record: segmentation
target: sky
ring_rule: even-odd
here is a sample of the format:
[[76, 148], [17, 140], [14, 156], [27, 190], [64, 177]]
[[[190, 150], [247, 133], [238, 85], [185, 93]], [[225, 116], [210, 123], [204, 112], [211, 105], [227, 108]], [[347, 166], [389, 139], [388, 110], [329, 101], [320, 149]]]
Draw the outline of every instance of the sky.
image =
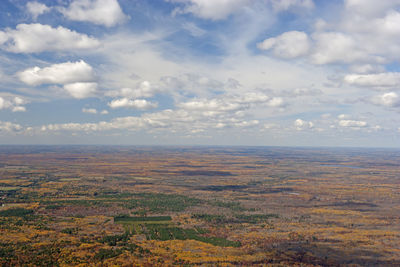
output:
[[400, 147], [400, 0], [154, 0], [42, 0], [38, 1], [2, 0], [0, 4], [0, 144], [97, 144], [138, 145], [215, 145]]

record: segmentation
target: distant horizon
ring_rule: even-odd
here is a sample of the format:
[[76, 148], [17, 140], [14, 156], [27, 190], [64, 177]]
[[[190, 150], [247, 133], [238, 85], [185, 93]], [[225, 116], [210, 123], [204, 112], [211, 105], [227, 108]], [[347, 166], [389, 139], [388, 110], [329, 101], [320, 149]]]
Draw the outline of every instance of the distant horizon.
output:
[[38, 146], [57, 147], [55, 146], [64, 147], [74, 147], [84, 146], [93, 147], [128, 147], [151, 148], [192, 148], [190, 147], [197, 148], [254, 148], [283, 148], [318, 149], [379, 149], [400, 150], [400, 147], [377, 147], [369, 146], [371, 147], [363, 146], [296, 146], [274, 145], [219, 145], [209, 144], [205, 145], [199, 144], [140, 144], [0, 144], [0, 147], [11, 146], [19, 147], [28, 146]]

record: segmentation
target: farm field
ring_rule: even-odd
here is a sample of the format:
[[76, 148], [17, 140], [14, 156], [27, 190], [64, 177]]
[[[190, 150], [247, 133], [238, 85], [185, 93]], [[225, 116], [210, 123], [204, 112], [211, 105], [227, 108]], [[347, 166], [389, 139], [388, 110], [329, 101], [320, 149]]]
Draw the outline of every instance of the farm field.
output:
[[194, 266], [233, 266], [237, 265], [268, 266], [400, 266], [400, 150], [383, 149], [255, 147], [150, 147], [110, 146], [0, 146], [0, 266]]

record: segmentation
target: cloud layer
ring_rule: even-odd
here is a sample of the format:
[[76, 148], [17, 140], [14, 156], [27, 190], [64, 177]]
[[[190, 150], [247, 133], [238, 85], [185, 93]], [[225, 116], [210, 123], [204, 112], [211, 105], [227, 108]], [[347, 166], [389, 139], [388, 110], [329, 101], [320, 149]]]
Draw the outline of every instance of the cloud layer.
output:
[[309, 0], [165, 0], [149, 1], [95, 0], [47, 1], [35, 0], [22, 3], [10, 2], [0, 35], [0, 133], [9, 136], [15, 135], [15, 140], [58, 140], [79, 143], [81, 139], [100, 142], [115, 139], [141, 143], [152, 138], [172, 143], [180, 141], [197, 144], [307, 145], [387, 145], [399, 135], [400, 79], [400, 2], [396, 0], [374, 1], [345, 0], [326, 3]]

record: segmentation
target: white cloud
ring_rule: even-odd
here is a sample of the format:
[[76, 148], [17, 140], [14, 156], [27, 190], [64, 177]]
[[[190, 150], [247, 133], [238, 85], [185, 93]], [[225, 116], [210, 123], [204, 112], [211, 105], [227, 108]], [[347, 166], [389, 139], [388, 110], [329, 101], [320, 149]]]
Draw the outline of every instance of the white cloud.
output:
[[367, 122], [363, 121], [355, 120], [339, 120], [338, 124], [342, 127], [356, 127], [354, 128], [364, 127], [368, 126]]
[[319, 29], [312, 35], [316, 45], [312, 58], [314, 63], [319, 64], [339, 63], [363, 65], [364, 64], [386, 64], [400, 59], [400, 45], [397, 41], [400, 37], [400, 13], [398, 10], [400, 3], [398, 0], [384, 0], [380, 1], [368, 0], [349, 0], [345, 2], [344, 8], [336, 21], [332, 20], [323, 27]]
[[78, 83], [73, 83], [64, 85], [64, 89], [73, 97], [79, 99], [81, 99], [91, 97], [96, 93], [97, 89], [97, 83], [91, 82], [76, 82]]
[[0, 121], [0, 132], [18, 132], [22, 130], [24, 128], [21, 125], [5, 121]]
[[103, 115], [109, 114], [110, 113], [106, 110], [103, 110], [99, 113]]
[[123, 88], [118, 90], [114, 90], [106, 92], [105, 96], [116, 97], [137, 98], [141, 98], [152, 97], [155, 93], [157, 90], [153, 87], [152, 87], [148, 81], [144, 81], [139, 84], [137, 88], [133, 89], [129, 88]]
[[280, 97], [274, 97], [268, 101], [267, 104], [268, 106], [273, 107], [282, 107], [284, 104], [284, 102], [282, 98]]
[[260, 123], [259, 122], [258, 120], [253, 120], [249, 121], [242, 121], [234, 123], [234, 126], [239, 127], [249, 127], [256, 126]]
[[282, 98], [278, 97], [274, 97], [272, 98], [263, 93], [259, 92], [249, 92], [242, 95], [222, 95], [217, 98], [205, 99], [207, 98], [195, 99], [177, 104], [177, 106], [185, 110], [190, 111], [201, 112], [203, 115], [212, 117], [213, 116], [218, 116], [230, 114], [234, 113], [239, 114], [243, 111], [250, 109], [252, 106], [265, 104], [266, 106], [273, 107], [279, 107], [283, 106], [284, 102]]
[[18, 53], [37, 53], [45, 51], [68, 51], [76, 49], [89, 49], [98, 47], [101, 43], [94, 38], [68, 29], [61, 26], [54, 28], [48, 25], [37, 24], [20, 24], [16, 26], [16, 30], [7, 29], [4, 33], [0, 31], [0, 45], [2, 42], [5, 46], [5, 49], [11, 52]]
[[400, 84], [400, 73], [398, 72], [385, 72], [387, 73], [369, 74], [353, 74], [347, 75], [344, 77], [344, 81], [349, 84], [352, 85], [368, 87], [376, 87], [381, 88], [390, 87], [388, 88], [394, 87], [398, 87]]
[[314, 4], [312, 0], [270, 0], [275, 11], [283, 11], [297, 9], [312, 9], [314, 8]]
[[16, 106], [12, 108], [12, 111], [15, 112], [25, 112], [26, 110], [27, 109], [23, 106]]
[[82, 112], [85, 113], [93, 114], [97, 114], [97, 110], [93, 108], [82, 108]]
[[314, 123], [310, 121], [306, 121], [301, 119], [297, 119], [294, 121], [294, 125], [296, 129], [297, 130], [301, 130], [310, 129], [314, 127]]
[[191, 13], [196, 16], [200, 18], [206, 19], [217, 20], [226, 19], [230, 15], [237, 12], [247, 4], [251, 1], [249, 0], [220, 0], [216, 1], [212, 0], [165, 0], [168, 2], [178, 3], [183, 5], [183, 7], [179, 7], [174, 10], [174, 14], [185, 13]]
[[36, 20], [38, 16], [50, 11], [50, 8], [45, 5], [45, 4], [37, 2], [38, 1], [31, 1], [33, 2], [28, 2], [26, 5], [26, 7], [28, 11], [32, 16], [34, 20]]
[[359, 14], [361, 14], [367, 17], [372, 17], [383, 14], [389, 9], [390, 9], [399, 4], [400, 4], [400, 0], [378, 0], [380, 1], [372, 0], [345, 0], [344, 3], [347, 10], [355, 12]]
[[8, 109], [12, 111], [13, 112], [25, 112], [26, 110], [26, 109], [23, 105], [27, 103], [27, 101], [18, 96], [16, 97], [5, 97], [7, 96], [1, 97], [0, 95], [0, 110], [4, 109]]
[[310, 42], [306, 33], [298, 31], [289, 31], [291, 32], [286, 32], [276, 37], [267, 39], [257, 45], [258, 48], [262, 50], [271, 50], [276, 57], [288, 59], [299, 57], [308, 54], [310, 47]]
[[244, 128], [257, 126], [260, 122], [257, 120], [248, 120], [233, 118], [210, 119], [196, 112], [192, 113], [182, 109], [176, 110], [167, 109], [159, 112], [142, 114], [141, 116], [136, 117], [132, 116], [115, 118], [110, 121], [101, 121], [97, 123], [73, 123], [55, 124], [43, 125], [41, 128], [42, 131], [83, 131], [87, 132], [100, 131], [125, 130], [134, 131], [140, 130], [157, 131], [178, 132], [183, 134], [188, 133], [200, 133], [210, 129], [219, 129], [233, 127]]
[[119, 99], [116, 99], [111, 101], [108, 105], [112, 108], [114, 109], [119, 108], [131, 108], [143, 110], [149, 109], [157, 107], [157, 103], [153, 103], [148, 101], [144, 99], [138, 99], [132, 100], [128, 98], [123, 98]]
[[0, 45], [1, 45], [6, 42], [9, 38], [7, 34], [5, 32], [1, 31], [0, 32]]
[[124, 14], [117, 0], [75, 0], [66, 8], [59, 8], [60, 12], [69, 19], [76, 21], [85, 21], [100, 25], [103, 25], [107, 27], [111, 27], [124, 22], [130, 17]]
[[361, 62], [370, 60], [370, 57], [359, 47], [359, 43], [352, 36], [339, 32], [324, 32], [322, 33], [317, 33], [313, 35], [313, 38], [316, 43], [312, 57], [313, 62], [317, 64], [342, 63], [351, 63], [357, 61], [361, 61]]
[[209, 112], [222, 112], [233, 111], [238, 110], [242, 108], [242, 105], [240, 103], [228, 102], [221, 99], [197, 99], [199, 100], [194, 100], [179, 104], [180, 107], [187, 110], [193, 110]]
[[94, 76], [92, 67], [84, 61], [82, 60], [75, 62], [69, 62], [51, 65], [51, 66], [43, 68], [37, 67], [30, 68], [18, 73], [17, 75], [21, 81], [29, 85], [35, 86], [42, 84], [63, 84], [79, 82], [89, 82], [94, 80]]
[[340, 114], [339, 116], [338, 114], [338, 119], [342, 120], [347, 119], [351, 118], [350, 117], [350, 115], [346, 114]]
[[389, 92], [381, 95], [375, 96], [377, 97], [372, 98], [372, 103], [388, 107], [399, 107], [400, 105], [400, 99], [399, 95], [395, 92]]

